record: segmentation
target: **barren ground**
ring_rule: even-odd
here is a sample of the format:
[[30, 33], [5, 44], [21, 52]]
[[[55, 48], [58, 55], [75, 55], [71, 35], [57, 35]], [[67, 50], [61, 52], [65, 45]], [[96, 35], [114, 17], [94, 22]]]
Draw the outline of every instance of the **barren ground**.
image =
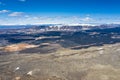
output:
[[[33, 53], [31, 54], [27, 53], [27, 55], [24, 50], [20, 52], [21, 51], [15, 51], [11, 52], [10, 50], [10, 54], [2, 54], [0, 57], [0, 80], [119, 80], [120, 78], [120, 43], [112, 44], [96, 47], [92, 47], [84, 49], [73, 50], [69, 48], [62, 48], [60, 45], [56, 44], [49, 44], [45, 43], [45, 45], [50, 45], [48, 46], [43, 47], [46, 49], [52, 50], [50, 49], [55, 49], [55, 51], [49, 52], [46, 54]], [[31, 48], [27, 50], [32, 50], [32, 48]], [[1, 53], [5, 51], [1, 50]]]

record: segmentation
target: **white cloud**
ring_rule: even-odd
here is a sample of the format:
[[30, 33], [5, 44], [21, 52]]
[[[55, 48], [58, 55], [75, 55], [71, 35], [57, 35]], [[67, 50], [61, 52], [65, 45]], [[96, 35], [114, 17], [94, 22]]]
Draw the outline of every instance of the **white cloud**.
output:
[[10, 14], [7, 16], [16, 17], [24, 15], [23, 14], [23, 12], [14, 12]]
[[8, 10], [1, 10], [0, 13], [8, 13], [10, 11]]
[[33, 17], [33, 19], [38, 20], [40, 18], [38, 17]]
[[18, 1], [24, 2], [27, 0], [20, 0]]
[[27, 18], [31, 17], [28, 15], [23, 16], [26, 18]]
[[[77, 16], [44, 16], [30, 15], [29, 13], [29, 15], [25, 13], [21, 12], [13, 12], [7, 16], [12, 16], [12, 18], [10, 17], [7, 18], [9, 19], [4, 20], [4, 23], [9, 24], [7, 23], [14, 24], [73, 24], [86, 23], [84, 24], [92, 22], [95, 20], [92, 18], [87, 16], [83, 17]], [[6, 21], [7, 20], [9, 21]]]
[[89, 17], [86, 17], [80, 20], [84, 21], [88, 21], [86, 22], [93, 20], [93, 19]]

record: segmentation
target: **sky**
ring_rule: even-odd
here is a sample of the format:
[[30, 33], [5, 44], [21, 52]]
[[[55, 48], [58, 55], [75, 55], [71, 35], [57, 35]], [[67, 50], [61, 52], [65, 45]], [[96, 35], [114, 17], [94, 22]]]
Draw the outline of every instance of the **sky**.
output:
[[120, 0], [0, 0], [0, 25], [15, 25], [32, 24], [75, 24], [79, 23], [86, 24], [93, 24], [116, 23], [120, 23]]

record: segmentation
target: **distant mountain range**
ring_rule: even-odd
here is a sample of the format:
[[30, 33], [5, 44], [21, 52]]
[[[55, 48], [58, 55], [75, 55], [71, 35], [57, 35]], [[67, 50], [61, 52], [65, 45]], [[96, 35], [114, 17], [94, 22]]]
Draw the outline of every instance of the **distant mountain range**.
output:
[[100, 29], [113, 28], [120, 27], [120, 24], [105, 24], [99, 25], [85, 24], [44, 24], [40, 25], [1, 25], [0, 28], [1, 34], [2, 32], [2, 30], [5, 29], [7, 29], [5, 30], [9, 32], [7, 33], [12, 32], [11, 30], [14, 30], [14, 32], [18, 33], [19, 32], [26, 33], [27, 34], [34, 33], [38, 33], [48, 31], [81, 31], [95, 29]]

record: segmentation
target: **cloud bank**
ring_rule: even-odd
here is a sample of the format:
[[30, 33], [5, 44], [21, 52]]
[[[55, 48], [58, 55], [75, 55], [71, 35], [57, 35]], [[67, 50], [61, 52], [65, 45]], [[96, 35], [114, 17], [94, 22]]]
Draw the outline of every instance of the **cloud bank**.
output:
[[21, 12], [14, 12], [8, 15], [9, 16], [14, 17], [18, 17], [23, 15], [25, 13]]

